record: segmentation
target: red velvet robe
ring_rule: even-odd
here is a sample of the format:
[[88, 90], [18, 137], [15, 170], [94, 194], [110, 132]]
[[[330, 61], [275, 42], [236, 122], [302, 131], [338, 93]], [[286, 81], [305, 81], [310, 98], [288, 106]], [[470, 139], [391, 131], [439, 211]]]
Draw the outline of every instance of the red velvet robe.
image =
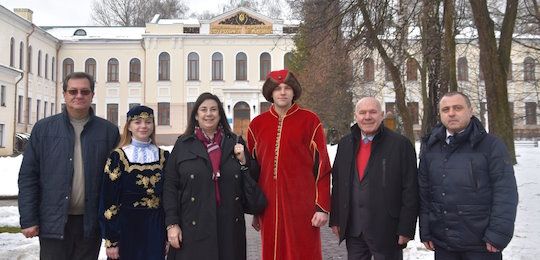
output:
[[329, 213], [330, 209], [330, 174], [331, 168], [327, 152], [323, 126], [315, 113], [301, 108], [294, 103], [284, 117], [280, 118], [272, 105], [269, 111], [262, 114], [253, 119], [248, 129], [247, 144], [250, 152], [257, 160], [260, 166], [260, 172], [259, 183], [268, 200], [268, 206], [261, 215], [262, 260], [289, 260], [307, 259], [311, 260], [322, 259], [320, 233], [319, 228], [311, 226], [311, 219], [317, 210]]

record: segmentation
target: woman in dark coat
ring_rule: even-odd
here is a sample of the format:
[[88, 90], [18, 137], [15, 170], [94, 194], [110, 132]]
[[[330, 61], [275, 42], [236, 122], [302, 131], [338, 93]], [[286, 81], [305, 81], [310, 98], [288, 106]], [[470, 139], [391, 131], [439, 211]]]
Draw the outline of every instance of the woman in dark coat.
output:
[[242, 178], [249, 178], [247, 163], [249, 159], [242, 140], [232, 133], [219, 98], [211, 93], [203, 93], [198, 98], [189, 119], [188, 125], [184, 134], [179, 137], [171, 153], [165, 171], [164, 204], [168, 240], [171, 246], [168, 255], [168, 259], [194, 259], [239, 260], [246, 259], [246, 244]]

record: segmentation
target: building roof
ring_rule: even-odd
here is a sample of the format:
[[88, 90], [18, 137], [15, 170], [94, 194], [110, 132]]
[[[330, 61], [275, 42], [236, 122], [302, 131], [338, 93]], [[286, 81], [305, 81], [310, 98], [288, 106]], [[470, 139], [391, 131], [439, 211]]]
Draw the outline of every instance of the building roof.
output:
[[64, 27], [43, 27], [46, 31], [58, 39], [66, 41], [70, 41], [87, 40], [98, 39], [102, 40], [106, 39], [119, 40], [140, 40], [145, 32], [145, 27], [126, 27], [94, 26], [79, 26], [69, 27], [62, 26]]

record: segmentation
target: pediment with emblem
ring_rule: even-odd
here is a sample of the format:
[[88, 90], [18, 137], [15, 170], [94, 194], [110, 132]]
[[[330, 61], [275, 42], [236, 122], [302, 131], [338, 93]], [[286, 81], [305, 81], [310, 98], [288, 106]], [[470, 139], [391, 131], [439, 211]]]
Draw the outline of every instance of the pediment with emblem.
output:
[[210, 23], [210, 33], [213, 34], [272, 34], [272, 23], [265, 17], [260, 16], [255, 13], [250, 11], [243, 8], [240, 8], [229, 14], [218, 18]]

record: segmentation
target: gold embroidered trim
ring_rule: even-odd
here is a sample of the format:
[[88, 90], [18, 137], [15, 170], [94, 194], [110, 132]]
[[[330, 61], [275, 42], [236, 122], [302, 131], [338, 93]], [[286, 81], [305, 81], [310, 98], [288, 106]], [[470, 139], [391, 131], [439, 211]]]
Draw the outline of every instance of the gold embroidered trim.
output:
[[165, 151], [160, 149], [160, 156], [159, 163], [154, 164], [150, 165], [129, 165], [129, 161], [128, 161], [124, 152], [121, 148], [117, 148], [115, 151], [119, 152], [120, 158], [120, 159], [124, 165], [125, 171], [125, 172], [129, 173], [134, 170], [141, 170], [139, 171], [149, 170], [153, 171], [154, 170], [161, 170], [163, 166], [165, 160], [165, 156], [164, 155]]
[[281, 135], [282, 131], [283, 123], [285, 117], [284, 116], [280, 116], [278, 120], [278, 126], [276, 139], [275, 144], [275, 155], [274, 159], [273, 176], [274, 180], [277, 180], [278, 168], [279, 152]]
[[145, 197], [141, 199], [142, 200], [134, 203], [133, 202], [133, 206], [136, 207], [140, 206], [150, 208], [158, 208], [160, 204], [160, 199], [156, 196], [152, 194], [150, 197]]
[[105, 173], [107, 173], [112, 182], [113, 181], [117, 180], [120, 177], [121, 173], [119, 167], [117, 166], [112, 172], [110, 169], [111, 160], [110, 157], [107, 161], [105, 168]]
[[105, 246], [106, 248], [115, 247], [117, 246], [118, 242], [111, 242], [110, 240], [106, 239], [105, 240]]
[[118, 209], [119, 209], [116, 205], [112, 205], [111, 207], [104, 212], [104, 217], [108, 220], [110, 220], [113, 216], [118, 214]]
[[146, 112], [142, 112], [140, 115], [136, 115], [128, 117], [128, 121], [132, 120], [143, 119], [154, 118], [154, 115], [152, 114], [150, 114]]

